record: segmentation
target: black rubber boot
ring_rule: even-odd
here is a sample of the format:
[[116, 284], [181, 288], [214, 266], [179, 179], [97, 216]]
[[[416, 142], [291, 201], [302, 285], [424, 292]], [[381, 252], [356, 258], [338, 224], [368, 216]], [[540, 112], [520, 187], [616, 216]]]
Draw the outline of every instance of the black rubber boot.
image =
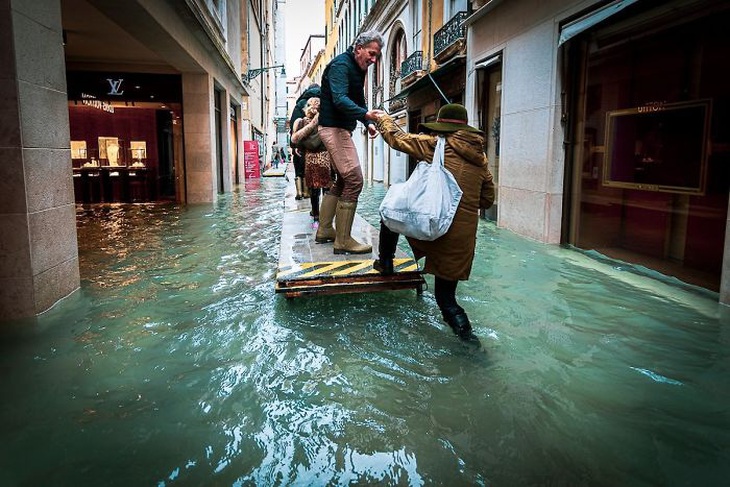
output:
[[394, 267], [393, 260], [395, 255], [397, 243], [399, 237], [398, 233], [393, 232], [381, 222], [379, 237], [379, 259], [373, 262], [373, 268], [377, 271], [384, 275], [392, 275], [394, 272]]
[[450, 307], [442, 310], [442, 315], [444, 319], [458, 337], [464, 341], [478, 345], [480, 344], [478, 337], [474, 334], [467, 315], [461, 307]]
[[321, 188], [314, 188], [310, 190], [310, 197], [312, 209], [310, 212], [310, 216], [312, 216], [315, 222], [319, 220], [319, 205]]

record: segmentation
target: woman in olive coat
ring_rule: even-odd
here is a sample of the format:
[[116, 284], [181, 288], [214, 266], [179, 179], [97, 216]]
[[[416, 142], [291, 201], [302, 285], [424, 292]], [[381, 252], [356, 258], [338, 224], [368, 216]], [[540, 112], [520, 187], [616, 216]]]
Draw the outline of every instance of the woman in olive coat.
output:
[[[474, 258], [479, 210], [491, 207], [495, 198], [493, 178], [488, 168], [484, 147], [484, 133], [468, 125], [467, 110], [460, 104], [447, 104], [440, 109], [436, 122], [421, 124], [421, 129], [428, 133], [411, 134], [402, 131], [390, 116], [384, 114], [377, 120], [377, 126], [387, 144], [420, 160], [432, 161], [438, 136], [445, 137], [444, 165], [454, 176], [463, 194], [452, 224], [446, 234], [431, 242], [408, 237], [407, 239], [416, 260], [426, 257], [424, 271], [435, 276], [435, 298], [445, 320], [460, 338], [471, 341], [477, 341], [465, 312], [457, 303], [455, 296], [458, 280], [468, 280]], [[379, 258], [374, 264], [374, 268], [384, 274], [393, 274], [393, 261], [398, 235], [381, 223]]]

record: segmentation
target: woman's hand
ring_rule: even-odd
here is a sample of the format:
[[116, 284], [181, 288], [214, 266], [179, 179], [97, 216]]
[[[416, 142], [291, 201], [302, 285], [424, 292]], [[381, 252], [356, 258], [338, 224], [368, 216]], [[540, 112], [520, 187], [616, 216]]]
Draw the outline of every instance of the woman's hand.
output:
[[372, 139], [376, 138], [379, 134], [379, 132], [376, 127], [372, 124], [368, 124], [367, 128], [369, 136]]
[[382, 116], [387, 114], [384, 110], [375, 109], [367, 112], [364, 119], [374, 121], [378, 121]]

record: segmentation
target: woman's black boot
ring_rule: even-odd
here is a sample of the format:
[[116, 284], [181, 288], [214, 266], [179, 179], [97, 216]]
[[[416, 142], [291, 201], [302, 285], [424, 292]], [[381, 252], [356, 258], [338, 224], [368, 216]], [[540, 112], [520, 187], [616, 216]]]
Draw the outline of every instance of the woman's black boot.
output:
[[310, 198], [312, 209], [310, 212], [310, 216], [312, 216], [315, 222], [319, 220], [319, 206], [320, 194], [321, 188], [315, 188], [310, 190]]
[[399, 237], [398, 233], [393, 232], [381, 222], [379, 237], [379, 259], [373, 262], [373, 268], [377, 271], [384, 275], [392, 275], [394, 272], [394, 267], [393, 260], [395, 255], [397, 243]]
[[480, 343], [477, 336], [473, 332], [471, 325], [467, 316], [463, 309], [457, 306], [458, 307], [449, 307], [442, 310], [442, 314], [444, 319], [458, 337], [464, 341], [476, 344]]

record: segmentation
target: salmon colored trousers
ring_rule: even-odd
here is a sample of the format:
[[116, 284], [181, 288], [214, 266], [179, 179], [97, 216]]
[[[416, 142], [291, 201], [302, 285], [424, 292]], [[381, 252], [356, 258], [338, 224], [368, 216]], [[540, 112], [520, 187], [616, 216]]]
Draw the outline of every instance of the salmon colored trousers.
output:
[[318, 130], [321, 139], [330, 154], [337, 176], [330, 189], [330, 194], [346, 202], [357, 202], [363, 187], [363, 176], [357, 152], [353, 142], [351, 132], [345, 129], [319, 126]]

